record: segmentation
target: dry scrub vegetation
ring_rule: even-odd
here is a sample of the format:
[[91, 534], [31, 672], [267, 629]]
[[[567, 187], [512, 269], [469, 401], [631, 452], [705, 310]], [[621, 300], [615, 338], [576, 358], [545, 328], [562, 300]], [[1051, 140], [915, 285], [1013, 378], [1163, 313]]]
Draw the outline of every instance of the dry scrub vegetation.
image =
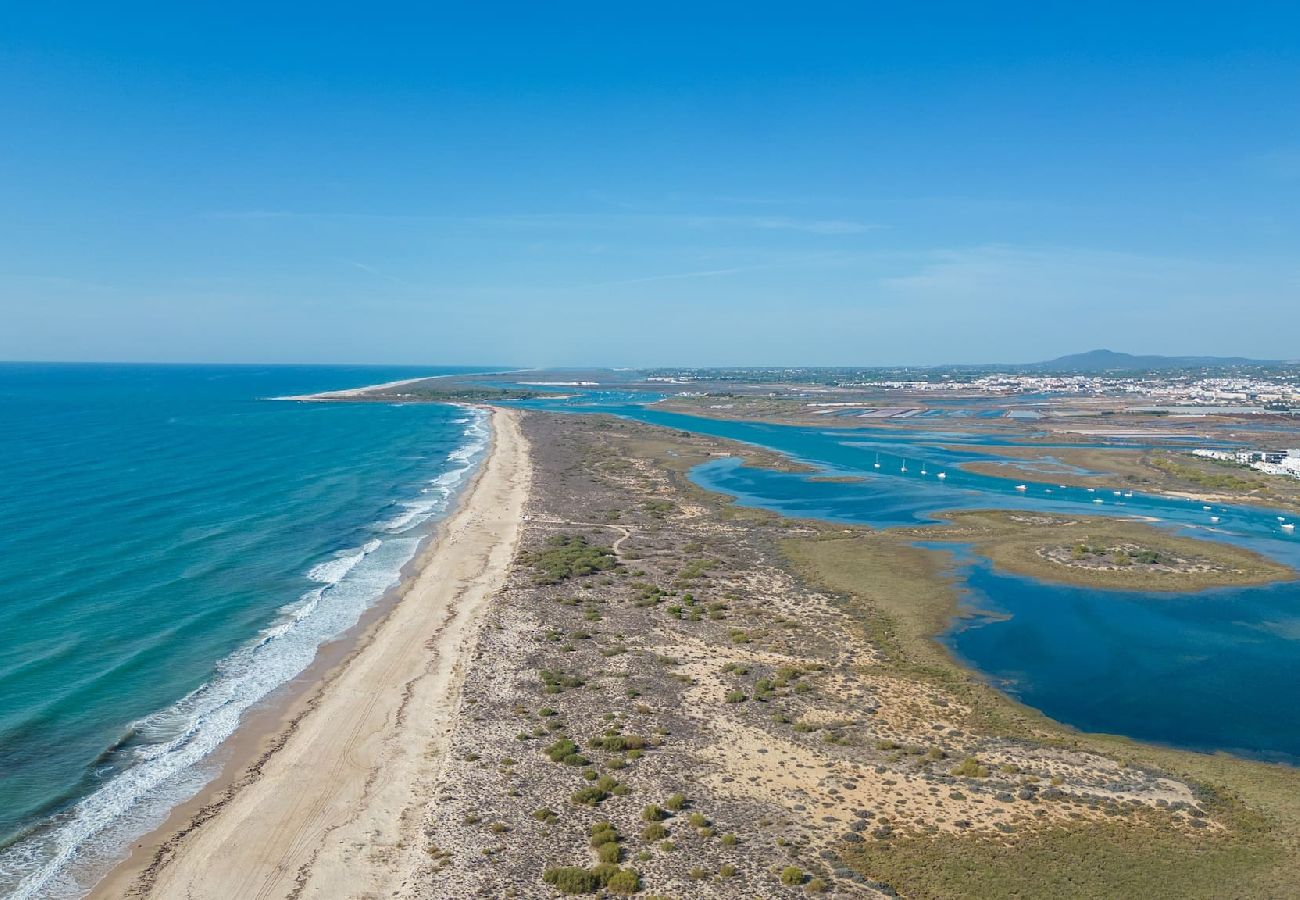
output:
[[1259, 799], [1278, 787], [1300, 796], [1292, 770], [1082, 738], [1001, 697], [956, 667], [930, 639], [956, 607], [937, 555], [870, 531], [792, 522], [733, 506], [689, 484], [689, 466], [735, 448], [718, 441], [605, 418], [528, 413], [523, 420], [534, 454], [535, 488], [521, 550], [508, 585], [485, 618], [465, 680], [462, 710], [423, 825], [429, 858], [412, 893], [440, 897], [542, 897], [566, 895], [668, 897], [890, 896], [945, 897], [1282, 896], [1295, 891], [1284, 862], [1295, 849], [1296, 801], [1268, 808]]

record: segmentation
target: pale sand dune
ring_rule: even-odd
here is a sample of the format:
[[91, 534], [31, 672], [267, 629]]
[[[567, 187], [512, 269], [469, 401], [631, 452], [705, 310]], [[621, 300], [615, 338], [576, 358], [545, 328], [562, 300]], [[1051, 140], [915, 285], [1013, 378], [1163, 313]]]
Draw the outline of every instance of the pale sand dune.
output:
[[372, 392], [381, 392], [446, 376], [424, 376], [416, 378], [406, 379], [348, 389], [320, 392], [312, 394], [292, 395], [268, 398], [272, 400], [293, 401], [307, 401], [340, 400], [354, 399]]
[[279, 746], [227, 791], [206, 805], [135, 872], [120, 872], [100, 887], [99, 896], [173, 898], [389, 897], [402, 893], [417, 862], [428, 857], [419, 830], [459, 706], [464, 669], [483, 610], [503, 584], [516, 546], [531, 479], [527, 448], [513, 412], [493, 411], [493, 447], [475, 483], [444, 527], [409, 591], [376, 628], [371, 638], [329, 680], [302, 715], [294, 719]]

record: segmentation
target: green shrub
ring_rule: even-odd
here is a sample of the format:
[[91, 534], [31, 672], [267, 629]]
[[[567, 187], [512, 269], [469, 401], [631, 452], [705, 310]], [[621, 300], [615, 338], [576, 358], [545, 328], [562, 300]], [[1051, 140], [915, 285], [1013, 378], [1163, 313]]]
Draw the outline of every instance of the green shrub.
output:
[[592, 786], [582, 789], [571, 795], [571, 801], [577, 804], [595, 807], [608, 798], [609, 793], [595, 786]]
[[724, 846], [733, 847], [738, 844], [738, 838], [733, 832], [722, 835], [721, 842]]
[[639, 873], [632, 869], [622, 869], [610, 877], [606, 885], [609, 892], [620, 894], [632, 894], [641, 890], [641, 882]]
[[781, 883], [787, 886], [799, 886], [804, 882], [805, 874], [803, 870], [796, 866], [788, 866], [781, 871], [780, 878]]
[[667, 818], [669, 815], [656, 804], [649, 804], [642, 811], [641, 818], [646, 822], [652, 823], [661, 821]]
[[543, 807], [536, 810], [531, 814], [533, 818], [544, 823], [549, 824], [557, 820], [558, 816], [555, 812], [548, 808]]
[[597, 848], [604, 844], [612, 842], [618, 842], [620, 839], [616, 829], [609, 821], [601, 821], [593, 825], [590, 830], [591, 846]]
[[539, 678], [542, 683], [544, 692], [553, 694], [562, 692], [566, 689], [582, 687], [585, 683], [581, 678], [561, 671], [549, 670], [543, 670], [539, 671]]
[[562, 762], [569, 765], [578, 766], [586, 765], [588, 761], [578, 753], [578, 747], [573, 741], [566, 737], [558, 740], [544, 750], [547, 756], [554, 762]]
[[543, 881], [564, 893], [572, 894], [591, 893], [597, 890], [600, 885], [600, 880], [596, 875], [584, 868], [572, 866], [550, 868], [543, 873]]
[[730, 878], [735, 876], [737, 872], [737, 868], [732, 864], [728, 863], [723, 865], [719, 868], [718, 875], [722, 878]]
[[526, 561], [536, 571], [535, 580], [540, 584], [556, 584], [569, 578], [592, 575], [604, 571], [619, 570], [619, 565], [616, 556], [609, 548], [591, 545], [582, 535], [553, 535], [541, 550], [527, 556]]
[[635, 735], [607, 734], [599, 737], [593, 738], [588, 742], [590, 748], [612, 753], [643, 749], [647, 743], [645, 738]]
[[614, 875], [620, 871], [618, 864], [608, 863], [599, 863], [592, 867], [590, 871], [599, 881], [600, 885], [605, 886]]
[[645, 825], [641, 833], [641, 837], [644, 841], [651, 842], [662, 840], [668, 836], [669, 832], [667, 828], [661, 823], [656, 822]]
[[825, 893], [828, 889], [828, 885], [826, 881], [819, 877], [813, 877], [807, 884], [805, 888], [807, 893], [814, 894]]
[[680, 811], [685, 807], [687, 802], [685, 796], [680, 793], [674, 793], [665, 800], [664, 807], [674, 812]]
[[617, 863], [621, 861], [622, 857], [622, 850], [618, 843], [612, 842], [607, 842], [596, 848], [599, 861], [602, 863]]
[[950, 774], [960, 777], [977, 778], [984, 778], [989, 776], [989, 770], [984, 766], [974, 757], [967, 757], [962, 763], [952, 770]]

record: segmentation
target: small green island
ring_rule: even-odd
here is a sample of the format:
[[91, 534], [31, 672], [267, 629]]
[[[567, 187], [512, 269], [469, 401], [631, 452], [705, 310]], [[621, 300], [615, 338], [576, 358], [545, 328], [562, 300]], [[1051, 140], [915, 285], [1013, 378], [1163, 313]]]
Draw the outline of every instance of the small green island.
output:
[[978, 510], [947, 513], [948, 524], [914, 531], [930, 540], [966, 542], [1002, 570], [1048, 581], [1089, 587], [1151, 591], [1184, 592], [1217, 587], [1248, 586], [1297, 579], [1297, 571], [1244, 548], [1172, 534], [1144, 521], [1087, 516], [1058, 516], [999, 510]]

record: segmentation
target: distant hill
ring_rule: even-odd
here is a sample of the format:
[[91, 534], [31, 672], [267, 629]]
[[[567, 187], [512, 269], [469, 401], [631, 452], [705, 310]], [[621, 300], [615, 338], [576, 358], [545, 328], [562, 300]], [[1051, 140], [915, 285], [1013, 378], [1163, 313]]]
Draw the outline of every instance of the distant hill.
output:
[[1095, 372], [1118, 371], [1142, 371], [1207, 367], [1219, 367], [1276, 365], [1278, 361], [1252, 359], [1237, 357], [1182, 357], [1151, 355], [1137, 355], [1102, 349], [1064, 356], [1052, 360], [1024, 365], [1019, 368], [1042, 371]]

